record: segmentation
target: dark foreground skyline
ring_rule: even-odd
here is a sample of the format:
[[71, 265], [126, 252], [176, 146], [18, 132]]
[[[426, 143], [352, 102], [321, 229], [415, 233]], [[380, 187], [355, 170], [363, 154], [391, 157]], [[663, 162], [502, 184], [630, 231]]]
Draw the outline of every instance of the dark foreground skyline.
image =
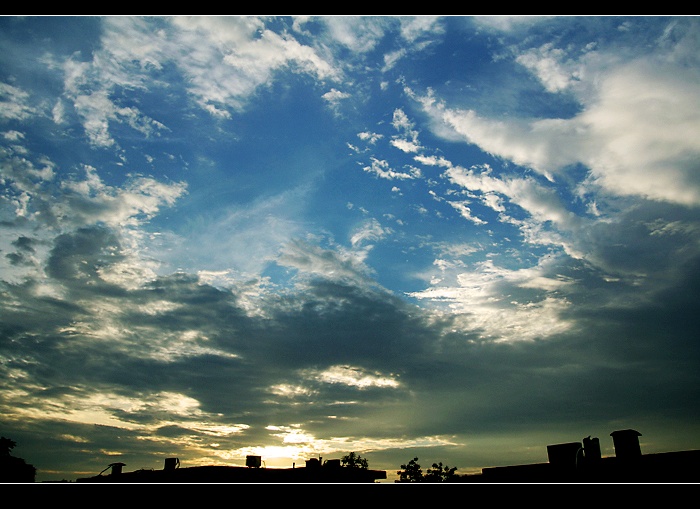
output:
[[[642, 434], [632, 428], [610, 432], [615, 452], [614, 456], [602, 456], [599, 438], [588, 436], [579, 441], [547, 445], [547, 462], [483, 468], [479, 473], [460, 474], [455, 467], [434, 463], [424, 470], [416, 458], [402, 465], [393, 483], [546, 484], [558, 483], [615, 484], [697, 484], [700, 480], [700, 450], [691, 450], [644, 454], [638, 441]], [[291, 468], [276, 468], [268, 469], [260, 456], [247, 455], [245, 466], [181, 466], [179, 458], [165, 458], [163, 469], [126, 470], [126, 464], [121, 462], [111, 463], [97, 475], [60, 481], [96, 484], [154, 484], [169, 483], [178, 484], [215, 483], [272, 484], [355, 484], [385, 482], [389, 477], [385, 471], [370, 469], [367, 459], [353, 452], [339, 459], [310, 458], [302, 465], [293, 464]], [[8, 451], [17, 444], [3, 436], [0, 454], [0, 483], [35, 483], [36, 469], [22, 459], [10, 456]]]

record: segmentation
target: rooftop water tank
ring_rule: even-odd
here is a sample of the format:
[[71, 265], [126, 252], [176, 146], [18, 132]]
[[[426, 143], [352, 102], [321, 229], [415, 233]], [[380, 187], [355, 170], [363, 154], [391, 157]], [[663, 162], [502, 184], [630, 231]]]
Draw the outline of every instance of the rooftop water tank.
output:
[[610, 434], [613, 440], [616, 457], [623, 460], [635, 459], [642, 456], [638, 437], [642, 435], [638, 431], [631, 429], [621, 430], [615, 431]]
[[261, 465], [261, 456], [250, 455], [246, 455], [246, 466], [248, 467], [255, 468], [259, 468]]
[[174, 458], [167, 458], [165, 459], [164, 468], [165, 471], [172, 471], [179, 467], [180, 462], [178, 458], [172, 457]]
[[547, 445], [548, 461], [554, 468], [567, 470], [570, 469], [575, 469], [577, 464], [577, 456], [583, 445], [579, 442], [573, 442], [569, 443]]

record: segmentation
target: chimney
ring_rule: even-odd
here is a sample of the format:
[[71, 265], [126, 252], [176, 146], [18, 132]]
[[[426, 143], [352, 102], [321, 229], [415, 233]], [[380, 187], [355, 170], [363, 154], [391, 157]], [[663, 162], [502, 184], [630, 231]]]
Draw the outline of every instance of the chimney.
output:
[[626, 461], [634, 460], [642, 456], [638, 437], [642, 435], [637, 430], [630, 429], [614, 431], [610, 435], [612, 435], [616, 457], [621, 460]]

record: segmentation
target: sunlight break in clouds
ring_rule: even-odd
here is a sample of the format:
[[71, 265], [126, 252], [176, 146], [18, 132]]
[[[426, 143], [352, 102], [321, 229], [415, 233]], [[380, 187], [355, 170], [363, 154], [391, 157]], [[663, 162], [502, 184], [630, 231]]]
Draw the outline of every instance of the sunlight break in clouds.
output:
[[[492, 261], [482, 263], [473, 271], [467, 271], [460, 265], [450, 266], [436, 259], [435, 266], [440, 270], [440, 278], [434, 277], [434, 286], [424, 291], [411, 293], [412, 297], [433, 302], [438, 309], [448, 309], [461, 316], [457, 322], [467, 330], [478, 331], [481, 339], [507, 343], [527, 340], [542, 339], [559, 334], [571, 328], [573, 324], [560, 316], [570, 305], [565, 298], [556, 297], [555, 292], [570, 283], [560, 278], [552, 278], [546, 274], [546, 266], [552, 260], [546, 260], [538, 267], [513, 271], [495, 266]], [[515, 288], [528, 291], [523, 294], [525, 298], [521, 300], [512, 297], [508, 300], [502, 295], [513, 292]], [[545, 291], [544, 297], [537, 297], [539, 291]], [[513, 288], [509, 293], [507, 287]]]
[[392, 376], [384, 376], [379, 373], [370, 373], [358, 367], [346, 366], [332, 366], [322, 371], [314, 372], [308, 371], [304, 373], [304, 376], [310, 379], [316, 379], [324, 383], [333, 384], [341, 384], [364, 389], [372, 387], [387, 388], [398, 388], [401, 384]]

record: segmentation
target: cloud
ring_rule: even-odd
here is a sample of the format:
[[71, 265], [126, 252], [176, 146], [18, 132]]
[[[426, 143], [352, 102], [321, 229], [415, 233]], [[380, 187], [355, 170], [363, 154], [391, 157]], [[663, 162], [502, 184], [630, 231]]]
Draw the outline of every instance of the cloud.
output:
[[360, 132], [362, 133], [358, 133], [358, 136], [361, 140], [366, 141], [371, 144], [376, 144], [376, 142], [382, 139], [383, 135], [377, 133], [367, 132]]
[[85, 179], [65, 180], [61, 186], [64, 193], [63, 201], [56, 205], [56, 215], [65, 218], [70, 217], [73, 224], [91, 224], [102, 222], [111, 225], [125, 226], [138, 224], [143, 221], [147, 221], [157, 214], [162, 206], [172, 206], [176, 200], [184, 194], [186, 187], [184, 183], [174, 184], [164, 184], [147, 177], [135, 176], [122, 190], [105, 185], [99, 177], [95, 168], [86, 165], [85, 170]]
[[[522, 208], [535, 220], [542, 223], [550, 221], [563, 228], [574, 228], [577, 221], [574, 215], [567, 210], [555, 190], [540, 185], [532, 178], [500, 178], [492, 176], [491, 172], [488, 166], [478, 173], [478, 168], [466, 169], [458, 167], [450, 167], [443, 173], [448, 179], [470, 191], [478, 191], [485, 194], [484, 201], [488, 204], [494, 204], [494, 193], [506, 198], [512, 203]], [[500, 208], [501, 202], [496, 200], [496, 209]]]
[[[124, 278], [122, 282], [150, 279], [154, 265], [145, 259], [144, 234], [140, 228], [165, 208], [173, 206], [187, 191], [184, 183], [163, 183], [146, 176], [134, 175], [120, 187], [107, 185], [100, 177], [97, 168], [86, 165], [76, 174], [62, 180], [55, 178], [59, 167], [44, 157], [38, 157], [39, 169], [30, 159], [17, 157], [5, 151], [2, 156], [4, 166], [3, 175], [4, 187], [2, 197], [6, 203], [14, 204], [14, 217], [7, 218], [17, 233], [17, 239], [23, 238], [30, 239], [35, 251], [30, 258], [24, 258], [24, 269], [20, 270], [16, 261], [14, 270], [8, 267], [8, 274], [14, 274], [13, 278], [28, 277], [42, 277], [44, 263], [53, 258], [53, 263], [65, 263], [49, 253], [52, 245], [60, 239], [67, 241], [75, 231], [92, 232], [81, 240], [75, 239], [76, 245], [87, 245], [89, 237], [104, 245], [95, 251], [98, 258], [100, 250], [104, 250], [105, 259], [110, 259], [108, 266], [101, 269], [103, 277], [117, 279]], [[76, 265], [63, 268], [73, 275], [82, 268]], [[97, 282], [103, 279], [96, 273], [86, 274]], [[84, 268], [91, 270], [100, 265], [96, 258], [96, 265]], [[99, 238], [95, 235], [101, 231], [106, 235]], [[57, 270], [53, 275], [60, 276], [61, 271]], [[100, 224], [109, 229], [96, 228]]]
[[414, 153], [418, 151], [421, 147], [415, 143], [407, 140], [397, 139], [393, 139], [390, 143], [397, 148], [402, 151], [408, 153]]
[[533, 25], [546, 21], [549, 16], [537, 16], [529, 15], [519, 16], [508, 15], [506, 16], [474, 16], [475, 21], [484, 26], [497, 29], [506, 32], [517, 29], [528, 28]]
[[[0, 37], [7, 82], [0, 86], [0, 213], [1, 421], [47, 477], [80, 478], [118, 459], [135, 468], [161, 467], [161, 455], [178, 456], [186, 465], [241, 464], [246, 454], [262, 454], [268, 466], [288, 466], [312, 456], [335, 457], [354, 449], [389, 473], [411, 457], [468, 467], [544, 461], [547, 444], [643, 423], [648, 450], [661, 451], [680, 437], [697, 440], [697, 331], [700, 233], [696, 194], [697, 37], [682, 18], [592, 19], [588, 25], [563, 18], [486, 19], [459, 17], [177, 17], [70, 18], [72, 30], [52, 19], [5, 18]], [[342, 120], [325, 106], [337, 98], [344, 105]]]
[[491, 260], [479, 263], [471, 272], [461, 263], [452, 264], [441, 259], [434, 260], [435, 271], [430, 275], [431, 285], [429, 289], [409, 294], [415, 298], [433, 302], [438, 309], [448, 309], [456, 315], [452, 326], [466, 333], [473, 332], [480, 341], [513, 342], [541, 339], [560, 334], [573, 327], [573, 323], [563, 317], [570, 304], [567, 299], [557, 296], [556, 292], [569, 283], [550, 272], [555, 264], [553, 258], [543, 258], [538, 266], [516, 270], [496, 266]]
[[621, 195], [636, 195], [651, 199], [693, 206], [700, 204], [700, 194], [696, 160], [700, 150], [700, 143], [692, 133], [700, 129], [700, 115], [690, 106], [700, 100], [699, 76], [695, 72], [648, 62], [634, 62], [612, 73], [603, 80], [599, 98], [579, 117], [593, 141], [592, 147], [583, 147], [580, 158], [591, 167], [592, 181], [609, 192]]
[[29, 94], [19, 88], [6, 83], [0, 83], [0, 118], [7, 120], [13, 119], [16, 120], [21, 120], [29, 118], [38, 114], [38, 110], [28, 104]]
[[316, 379], [324, 383], [333, 384], [341, 384], [360, 389], [364, 389], [372, 387], [387, 388], [395, 388], [400, 385], [393, 376], [384, 376], [380, 373], [368, 373], [364, 369], [350, 366], [331, 366], [323, 371], [314, 373], [310, 371], [304, 372], [304, 376]]
[[[253, 17], [215, 17], [177, 16], [157, 18], [155, 31], [147, 18], [131, 17], [103, 17], [103, 45], [90, 62], [77, 62], [72, 57], [64, 63], [66, 99], [72, 103], [93, 143], [104, 148], [115, 145], [110, 130], [110, 122], [125, 123], [145, 134], [156, 134], [167, 127], [151, 118], [138, 108], [119, 105], [116, 98], [120, 90], [145, 87], [147, 80], [152, 91], [166, 85], [161, 78], [165, 68], [178, 72], [178, 81], [172, 80], [167, 87], [182, 86], [201, 108], [218, 118], [230, 118], [231, 112], [243, 109], [248, 99], [259, 87], [268, 85], [276, 70], [289, 69], [295, 72], [309, 73], [321, 79], [337, 79], [337, 71], [311, 48], [300, 44], [291, 37], [283, 37], [265, 28], [263, 20]], [[63, 121], [65, 115], [57, 114], [56, 121]]]
[[[695, 160], [700, 152], [700, 145], [693, 133], [700, 129], [700, 117], [693, 106], [700, 98], [700, 85], [696, 71], [657, 57], [646, 57], [602, 69], [591, 66], [578, 74], [577, 80], [586, 82], [579, 87], [588, 91], [579, 97], [582, 110], [571, 118], [561, 118], [496, 120], [480, 116], [477, 111], [450, 108], [428, 94], [419, 99], [423, 108], [438, 123], [490, 153], [536, 171], [551, 180], [564, 178], [577, 164], [584, 164], [591, 173], [586, 186], [595, 186], [614, 196], [634, 196], [692, 206], [700, 204]], [[518, 59], [534, 71], [553, 92], [569, 88], [571, 74], [557, 71], [556, 60], [564, 58], [564, 53], [549, 46], [544, 54], [524, 53]]]
[[391, 233], [391, 229], [382, 227], [378, 221], [373, 219], [367, 221], [355, 231], [351, 237], [351, 243], [353, 247], [356, 247], [363, 244], [368, 241], [370, 242], [382, 239], [386, 235]]
[[440, 35], [444, 33], [444, 29], [442, 26], [442, 19], [437, 16], [419, 16], [411, 17], [403, 16], [399, 18], [401, 23], [401, 36], [408, 42], [412, 43], [423, 36], [429, 35], [433, 36], [437, 34]]
[[551, 42], [539, 48], [530, 50], [517, 56], [515, 60], [535, 74], [548, 92], [554, 93], [565, 91], [571, 87], [575, 80], [579, 79], [578, 73], [567, 70], [564, 67], [566, 55], [566, 51], [555, 47]]
[[473, 223], [478, 225], [487, 223], [487, 221], [482, 220], [472, 214], [471, 210], [468, 206], [469, 201], [452, 201], [448, 202], [451, 206], [459, 212], [462, 217]]
[[396, 136], [392, 139], [391, 144], [397, 148], [407, 153], [415, 153], [419, 151], [421, 147], [418, 141], [418, 131], [414, 130], [414, 125], [402, 109], [398, 109], [393, 112], [392, 126], [398, 131], [402, 133], [405, 138], [400, 138]]
[[384, 29], [386, 22], [384, 18], [380, 17], [335, 16], [337, 17], [324, 18], [324, 23], [329, 34], [334, 42], [339, 44], [355, 52], [362, 53], [366, 53], [374, 49], [384, 34]]
[[385, 160], [380, 160], [376, 158], [372, 157], [371, 165], [363, 168], [364, 171], [376, 175], [377, 177], [389, 180], [397, 180], [395, 179], [403, 180], [416, 178], [415, 172], [406, 173], [393, 170], [389, 166], [389, 162]]
[[342, 101], [351, 97], [351, 95], [347, 93], [341, 92], [333, 88], [328, 92], [322, 95], [322, 97], [328, 104], [330, 108], [337, 112], [341, 102]]
[[75, 98], [74, 106], [79, 115], [83, 118], [83, 125], [92, 143], [99, 147], [110, 147], [114, 145], [114, 141], [109, 132], [109, 121], [115, 121], [126, 124], [145, 135], [149, 136], [165, 128], [162, 124], [144, 116], [137, 109], [126, 107], [119, 108], [109, 99], [106, 91], [99, 91], [86, 95], [80, 95]]
[[[299, 239], [293, 239], [281, 248], [280, 255], [275, 262], [285, 267], [293, 268], [304, 273], [334, 280], [367, 281], [368, 269], [362, 262], [366, 255], [364, 251], [354, 252], [347, 251], [340, 248], [332, 250], [319, 248]], [[353, 244], [361, 239], [370, 238], [374, 235], [371, 231], [365, 231], [357, 234]]]
[[[152, 254], [162, 260], [170, 270], [180, 269], [189, 271], [204, 270], [211, 272], [223, 271], [228, 277], [245, 281], [260, 276], [270, 264], [274, 262], [285, 245], [302, 235], [304, 224], [305, 197], [310, 189], [302, 185], [271, 195], [264, 195], [248, 203], [233, 203], [217, 208], [211, 213], [204, 212], [193, 216], [176, 232], [164, 232], [152, 246]], [[207, 201], [212, 197], [206, 194], [196, 199]]]

